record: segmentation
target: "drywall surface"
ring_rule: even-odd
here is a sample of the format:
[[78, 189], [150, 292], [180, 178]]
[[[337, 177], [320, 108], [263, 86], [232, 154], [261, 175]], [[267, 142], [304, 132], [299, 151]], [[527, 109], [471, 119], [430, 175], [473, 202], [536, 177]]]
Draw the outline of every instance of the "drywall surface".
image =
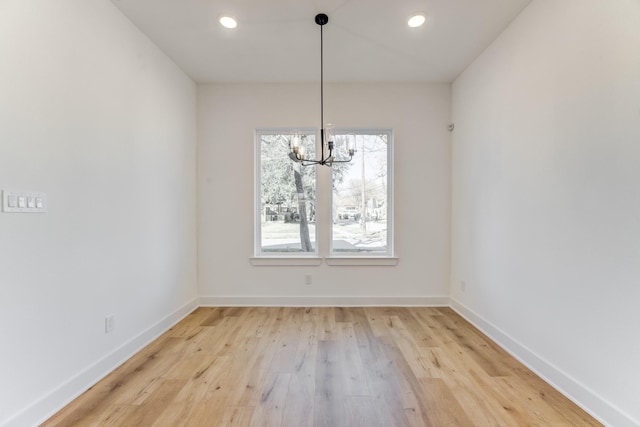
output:
[[640, 166], [640, 2], [632, 0], [605, 2], [597, 0], [534, 0], [512, 24], [453, 84], [453, 118], [456, 126], [453, 134], [452, 175], [452, 304], [505, 342], [512, 342], [511, 350], [611, 426], [639, 425], [640, 420], [640, 342], [637, 331], [640, 320]]
[[[47, 213], [37, 214], [0, 213], [0, 425], [33, 425], [90, 384], [168, 324], [185, 314], [196, 302], [196, 191], [195, 168], [196, 140], [196, 86], [107, 0], [2, 0], [0, 8], [0, 189], [40, 191], [47, 194]], [[105, 335], [105, 316], [115, 315], [115, 330]]]
[[[204, 303], [273, 304], [307, 304], [448, 303], [450, 190], [450, 153], [448, 125], [450, 120], [450, 84], [325, 84], [325, 121], [344, 128], [392, 128], [394, 133], [395, 179], [395, 252], [399, 259], [397, 266], [313, 266], [301, 267], [281, 266], [255, 267], [249, 261], [254, 249], [254, 134], [255, 128], [306, 127], [318, 128], [320, 120], [319, 83], [303, 84], [219, 84], [198, 86], [198, 111], [199, 289]], [[317, 231], [321, 257], [327, 255], [330, 218], [330, 183], [324, 180], [327, 185], [318, 187]], [[305, 285], [305, 274], [312, 274], [313, 285]], [[329, 174], [329, 168], [319, 166], [317, 174]]]

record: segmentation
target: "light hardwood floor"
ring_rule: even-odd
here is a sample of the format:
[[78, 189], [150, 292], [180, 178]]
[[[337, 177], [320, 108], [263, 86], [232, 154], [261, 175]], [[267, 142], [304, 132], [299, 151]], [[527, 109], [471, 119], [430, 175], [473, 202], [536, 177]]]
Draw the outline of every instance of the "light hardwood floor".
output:
[[43, 426], [289, 426], [293, 427], [316, 426], [596, 426], [600, 424], [510, 356], [450, 309], [446, 308], [199, 308], [178, 324], [46, 422]]

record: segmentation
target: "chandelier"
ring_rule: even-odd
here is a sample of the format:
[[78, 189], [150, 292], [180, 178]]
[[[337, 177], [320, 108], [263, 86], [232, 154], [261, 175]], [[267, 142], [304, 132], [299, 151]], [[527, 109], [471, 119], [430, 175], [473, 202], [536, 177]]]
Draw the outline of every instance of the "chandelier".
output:
[[345, 163], [351, 161], [355, 152], [355, 148], [350, 138], [347, 147], [347, 151], [350, 158], [336, 159], [334, 155], [335, 146], [334, 141], [333, 128], [331, 124], [324, 124], [324, 117], [323, 104], [324, 96], [323, 92], [324, 88], [323, 79], [323, 26], [328, 23], [328, 16], [325, 14], [319, 14], [315, 16], [315, 21], [320, 27], [320, 77], [321, 129], [320, 133], [321, 139], [321, 155], [319, 159], [307, 159], [301, 135], [293, 135], [290, 141], [290, 150], [289, 157], [303, 166], [317, 165], [317, 164], [331, 167], [335, 163]]

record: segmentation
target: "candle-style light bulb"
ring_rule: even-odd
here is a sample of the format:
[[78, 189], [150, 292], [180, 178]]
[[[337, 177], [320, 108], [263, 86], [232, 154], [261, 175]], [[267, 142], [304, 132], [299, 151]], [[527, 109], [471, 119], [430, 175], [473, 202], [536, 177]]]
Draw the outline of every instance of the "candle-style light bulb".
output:
[[325, 142], [329, 150], [333, 150], [334, 137], [333, 132], [333, 125], [329, 123], [328, 122], [325, 126], [324, 134], [325, 140]]
[[303, 145], [300, 145], [298, 149], [298, 158], [301, 160], [305, 160], [305, 149]]
[[291, 148], [294, 154], [298, 154], [299, 150], [301, 146], [301, 140], [299, 135], [293, 135], [291, 142]]
[[353, 138], [348, 138], [347, 146], [347, 150], [350, 156], [353, 156], [355, 152], [355, 143]]

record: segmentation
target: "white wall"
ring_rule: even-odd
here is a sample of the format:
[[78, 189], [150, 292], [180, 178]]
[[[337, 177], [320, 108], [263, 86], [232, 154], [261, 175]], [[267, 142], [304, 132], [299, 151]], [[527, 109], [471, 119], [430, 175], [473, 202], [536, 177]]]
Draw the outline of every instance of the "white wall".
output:
[[[617, 426], [640, 425], [640, 309], [640, 62], [640, 3], [636, 0], [534, 0], [501, 36], [453, 83], [453, 116], [456, 127], [453, 137], [452, 292], [453, 305], [610, 425]], [[466, 291], [462, 291], [460, 281], [466, 282]]]
[[[47, 214], [0, 214], [0, 425], [32, 426], [101, 376], [195, 305], [197, 293], [196, 274], [195, 85], [107, 0], [1, 0], [0, 11], [0, 189], [44, 191], [48, 196]], [[112, 334], [104, 334], [104, 316], [116, 315], [116, 328]]]
[[[428, 303], [447, 303], [449, 276], [450, 184], [450, 135], [447, 129], [450, 119], [450, 84], [325, 84], [325, 119], [339, 127], [391, 127], [395, 134], [395, 247], [399, 260], [398, 266], [388, 267], [258, 267], [250, 265], [249, 260], [253, 253], [254, 219], [254, 129], [261, 127], [319, 127], [319, 83], [304, 84], [225, 84], [198, 86], [198, 112], [199, 290], [205, 303], [269, 304]], [[325, 205], [318, 209], [318, 233], [328, 232], [330, 214], [328, 205], [330, 188], [319, 188], [319, 201]], [[329, 234], [323, 234], [320, 241], [325, 256]], [[306, 273], [313, 275], [313, 286], [303, 285]], [[328, 169], [322, 167], [319, 173], [329, 173]]]

